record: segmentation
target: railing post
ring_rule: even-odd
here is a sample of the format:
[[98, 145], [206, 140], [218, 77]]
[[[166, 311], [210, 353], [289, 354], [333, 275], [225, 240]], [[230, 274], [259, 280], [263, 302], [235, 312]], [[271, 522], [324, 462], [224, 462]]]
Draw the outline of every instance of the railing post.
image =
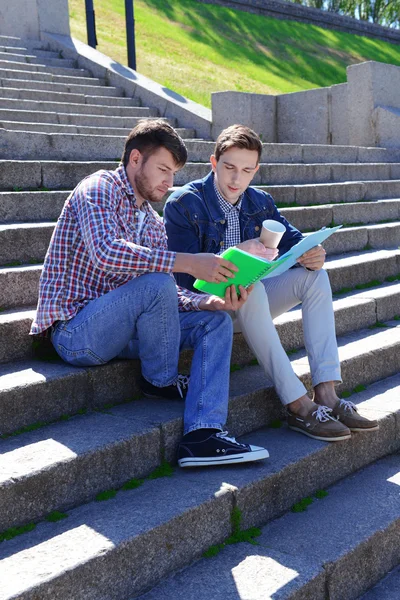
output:
[[128, 66], [136, 71], [136, 64], [135, 41], [135, 26], [134, 15], [133, 0], [125, 0], [126, 29], [127, 41]]
[[96, 31], [95, 22], [95, 14], [93, 6], [93, 0], [85, 0], [86, 12], [86, 23], [87, 29], [88, 45], [96, 49], [97, 43]]

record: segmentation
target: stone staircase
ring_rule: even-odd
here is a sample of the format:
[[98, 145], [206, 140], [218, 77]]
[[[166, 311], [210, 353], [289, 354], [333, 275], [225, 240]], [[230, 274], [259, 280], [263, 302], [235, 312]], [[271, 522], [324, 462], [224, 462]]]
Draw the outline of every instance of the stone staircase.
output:
[[[256, 183], [271, 193], [287, 218], [303, 231], [343, 222], [344, 228], [326, 242], [344, 384], [339, 389], [360, 407], [365, 415], [379, 420], [380, 431], [355, 435], [346, 443], [324, 444], [287, 430], [280, 402], [239, 334], [235, 336], [232, 361], [229, 431], [268, 448], [271, 459], [257, 464], [182, 472], [175, 468], [175, 455], [182, 428], [182, 403], [142, 399], [137, 385], [139, 369], [138, 361], [116, 361], [100, 368], [74, 368], [55, 360], [37, 360], [28, 333], [36, 302], [41, 265], [56, 221], [68, 193], [85, 176], [101, 168], [116, 168], [126, 135], [139, 118], [157, 114], [133, 100], [36, 42], [0, 37], [0, 426], [0, 600], [130, 600], [146, 593], [149, 600], [184, 598], [265, 600], [269, 598], [352, 600], [360, 596], [400, 562], [400, 472], [400, 152], [369, 148], [266, 144]], [[304, 351], [300, 310], [293, 310], [276, 320], [277, 328], [298, 376], [310, 387], [310, 372]], [[195, 139], [194, 130], [178, 129], [188, 145], [189, 162], [176, 177], [176, 186], [207, 173], [213, 142]], [[223, 542], [239, 529], [258, 528], [255, 546], [246, 541], [214, 550], [214, 558], [200, 558], [206, 550]], [[181, 369], [189, 369], [190, 352], [181, 353]], [[378, 591], [380, 600], [390, 597]]]

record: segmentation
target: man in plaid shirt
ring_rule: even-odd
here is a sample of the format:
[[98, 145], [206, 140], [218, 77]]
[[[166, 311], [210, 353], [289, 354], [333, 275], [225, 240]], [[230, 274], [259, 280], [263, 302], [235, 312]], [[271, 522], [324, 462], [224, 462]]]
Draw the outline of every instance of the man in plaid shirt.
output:
[[[161, 201], [173, 183], [174, 174], [186, 163], [187, 155], [186, 146], [171, 126], [160, 120], [146, 120], [139, 123], [131, 132], [126, 141], [121, 164], [115, 171], [98, 171], [81, 181], [66, 201], [51, 240], [40, 280], [37, 313], [31, 329], [32, 336], [49, 331], [54, 348], [63, 360], [74, 366], [94, 366], [104, 364], [114, 358], [141, 358], [141, 388], [145, 396], [170, 398], [185, 397], [184, 436], [179, 448], [179, 465], [188, 467], [220, 463], [255, 461], [269, 456], [265, 449], [240, 443], [223, 431], [227, 413], [232, 324], [226, 310], [238, 310], [245, 302], [249, 293], [242, 288], [239, 299], [232, 285], [223, 299], [196, 293], [177, 286], [172, 273], [181, 272], [212, 282], [227, 281], [237, 267], [215, 254], [176, 253], [168, 250], [164, 224], [149, 202]], [[194, 349], [190, 380], [177, 372], [179, 351], [187, 346]]]

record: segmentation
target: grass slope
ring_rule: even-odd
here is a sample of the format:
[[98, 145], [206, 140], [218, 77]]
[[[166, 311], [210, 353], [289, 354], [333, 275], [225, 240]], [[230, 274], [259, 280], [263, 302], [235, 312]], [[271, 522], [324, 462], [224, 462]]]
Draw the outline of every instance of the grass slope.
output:
[[[195, 0], [134, 0], [137, 65], [138, 71], [165, 86], [206, 106], [211, 106], [210, 94], [214, 91], [232, 90], [270, 94], [285, 93], [346, 82], [346, 66], [370, 59], [400, 65], [400, 46], [292, 21], [277, 20], [233, 9], [199, 3]], [[94, 0], [99, 51], [126, 65], [126, 45], [124, 0]], [[85, 3], [81, 0], [69, 0], [72, 36], [86, 42]]]

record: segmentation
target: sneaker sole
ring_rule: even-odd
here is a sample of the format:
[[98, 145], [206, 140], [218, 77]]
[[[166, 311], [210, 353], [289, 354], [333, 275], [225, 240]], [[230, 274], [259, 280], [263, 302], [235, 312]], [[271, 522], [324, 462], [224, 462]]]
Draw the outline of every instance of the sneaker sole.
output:
[[183, 468], [188, 467], [209, 466], [221, 464], [236, 464], [256, 461], [265, 459], [269, 457], [269, 453], [265, 448], [263, 450], [229, 456], [211, 457], [204, 457], [200, 458], [192, 457], [183, 458], [178, 460], [179, 466]]
[[355, 432], [369, 432], [376, 431], [379, 429], [379, 425], [378, 425], [374, 427], [368, 427], [370, 428], [364, 427], [366, 428], [361, 428], [349, 427], [350, 431]]
[[299, 432], [311, 438], [321, 441], [333, 442], [346, 440], [351, 438], [351, 434], [346, 434], [341, 436], [329, 437], [318, 436], [308, 432], [300, 428], [288, 425], [289, 429]]

